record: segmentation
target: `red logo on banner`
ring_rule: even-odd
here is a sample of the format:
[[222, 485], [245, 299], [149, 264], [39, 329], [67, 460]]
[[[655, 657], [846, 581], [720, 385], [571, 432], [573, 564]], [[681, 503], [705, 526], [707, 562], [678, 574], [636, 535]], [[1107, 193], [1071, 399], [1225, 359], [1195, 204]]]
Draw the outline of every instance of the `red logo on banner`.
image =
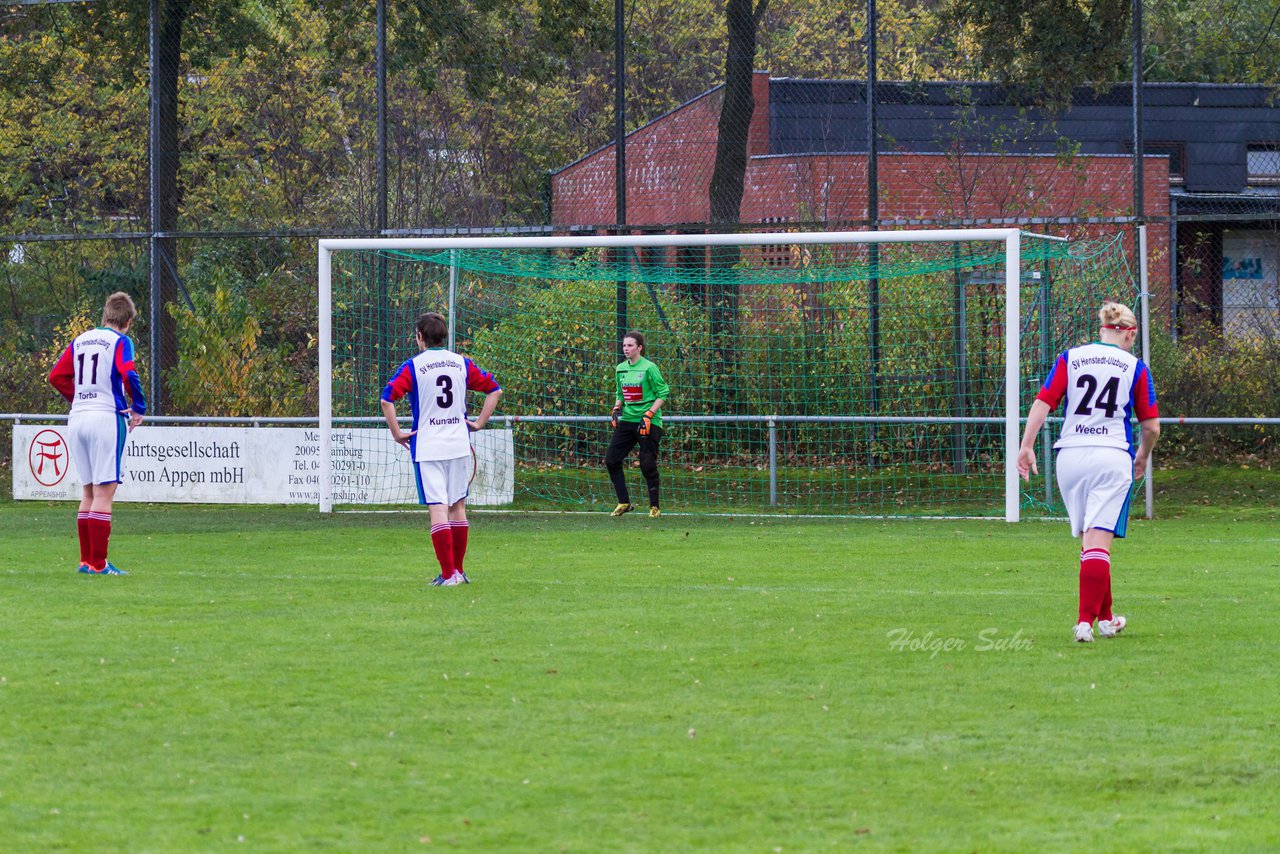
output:
[[55, 486], [63, 480], [68, 470], [68, 448], [61, 434], [54, 429], [45, 429], [36, 434], [29, 447], [29, 464], [31, 472], [36, 481], [46, 487]]

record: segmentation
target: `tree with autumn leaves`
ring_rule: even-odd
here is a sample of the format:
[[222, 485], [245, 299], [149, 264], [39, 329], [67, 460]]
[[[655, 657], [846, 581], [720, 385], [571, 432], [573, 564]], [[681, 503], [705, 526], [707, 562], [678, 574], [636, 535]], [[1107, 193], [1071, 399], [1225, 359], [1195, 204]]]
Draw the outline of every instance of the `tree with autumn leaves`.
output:
[[[371, 229], [376, 207], [373, 5], [307, 0], [161, 1], [155, 223], [149, 195], [149, 1], [103, 0], [94, 3], [7, 6], [0, 10], [0, 231], [11, 238], [2, 274], [5, 334], [33, 336], [28, 349], [109, 283], [146, 295], [147, 232], [159, 230], [170, 262], [162, 269], [166, 358], [176, 359], [186, 330], [176, 319], [200, 306], [191, 294], [225, 288], [262, 317], [253, 340], [303, 353], [312, 327], [313, 232]], [[544, 224], [544, 176], [612, 138], [612, 5], [605, 0], [479, 0], [473, 3], [415, 0], [388, 6], [390, 215], [391, 228]], [[762, 67], [779, 76], [855, 79], [865, 76], [864, 10], [830, 0], [636, 0], [627, 5], [627, 125], [633, 128], [724, 82], [725, 96], [710, 209], [721, 226], [738, 218], [752, 70]], [[1126, 78], [1130, 5], [1120, 0], [880, 0], [878, 6], [879, 78], [887, 80], [1008, 79], [1045, 92], [1057, 85]], [[1148, 0], [1144, 74], [1151, 80], [1276, 83], [1280, 74], [1271, 58], [1280, 35], [1273, 4], [1223, 4], [1218, 0]], [[17, 241], [16, 235], [83, 235], [122, 232], [140, 235], [134, 240]], [[275, 233], [270, 239], [178, 238], [177, 234]], [[228, 275], [212, 276], [215, 263], [229, 265]]]

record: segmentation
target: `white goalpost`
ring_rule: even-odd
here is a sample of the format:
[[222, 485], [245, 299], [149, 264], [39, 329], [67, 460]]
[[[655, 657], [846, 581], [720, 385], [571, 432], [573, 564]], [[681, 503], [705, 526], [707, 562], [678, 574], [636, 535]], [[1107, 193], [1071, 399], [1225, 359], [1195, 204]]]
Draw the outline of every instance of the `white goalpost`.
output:
[[[1017, 522], [1020, 517], [1020, 490], [1015, 461], [1020, 440], [1022, 345], [1023, 232], [1017, 227], [896, 231], [570, 236], [387, 238], [321, 239], [318, 244], [318, 408], [320, 460], [331, 463], [320, 467], [318, 510], [332, 513], [335, 503], [335, 348], [350, 347], [372, 334], [367, 328], [350, 325], [335, 330], [335, 258], [357, 252], [374, 259], [407, 255], [449, 259], [479, 250], [540, 253], [627, 250], [656, 253], [734, 247], [757, 252], [769, 247], [858, 247], [878, 258], [879, 247], [900, 244], [963, 244], [986, 243], [1002, 247], [1003, 279], [1003, 394], [1003, 498], [1005, 522]], [[769, 411], [757, 415], [770, 431], [781, 425], [834, 421], [879, 423], [929, 423], [932, 427], [982, 419], [950, 417], [953, 413], [892, 418], [853, 411], [815, 416]], [[443, 293], [451, 323], [450, 340], [452, 344], [455, 302], [459, 281], [459, 265], [451, 263]], [[494, 423], [522, 423], [543, 417], [534, 411], [507, 411], [495, 416]], [[747, 417], [690, 412], [673, 407], [672, 423], [704, 415], [702, 422]], [[370, 430], [380, 426], [377, 399], [379, 388], [366, 390], [370, 395], [365, 410]], [[377, 335], [396, 336], [402, 359], [412, 355], [405, 340], [411, 329], [378, 330]], [[562, 423], [587, 423], [599, 430], [597, 412], [567, 413]], [[771, 444], [768, 466], [771, 489], [776, 492], [775, 455]], [[519, 387], [522, 376], [498, 376], [505, 389]], [[611, 317], [605, 327], [596, 337], [611, 342], [615, 334]], [[396, 293], [412, 291], [412, 282], [395, 281]], [[381, 276], [376, 260], [367, 263], [369, 277]], [[607, 368], [612, 351], [597, 353], [599, 364]], [[358, 401], [350, 405], [349, 423], [360, 408]], [[646, 299], [658, 306], [652, 284]], [[992, 408], [987, 422], [995, 421], [998, 413]], [[1000, 463], [991, 458], [993, 475]], [[506, 395], [504, 408], [514, 396]]]

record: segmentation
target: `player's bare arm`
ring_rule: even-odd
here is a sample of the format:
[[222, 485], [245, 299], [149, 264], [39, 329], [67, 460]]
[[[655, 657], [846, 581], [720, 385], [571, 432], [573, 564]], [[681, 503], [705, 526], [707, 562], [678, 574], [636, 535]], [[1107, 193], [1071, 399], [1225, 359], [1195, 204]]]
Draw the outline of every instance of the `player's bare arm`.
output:
[[502, 394], [502, 389], [496, 389], [486, 394], [485, 400], [480, 413], [475, 419], [467, 421], [468, 427], [471, 431], [478, 431], [484, 428], [495, 409]]
[[416, 431], [402, 431], [394, 402], [381, 399], [380, 403], [383, 414], [394, 440], [398, 443], [407, 447], [410, 440]]
[[1141, 436], [1139, 446], [1135, 453], [1133, 475], [1136, 480], [1146, 475], [1151, 452], [1160, 436], [1160, 426], [1158, 418], [1150, 418], [1139, 423]]
[[1035, 400], [1029, 412], [1016, 463], [1019, 474], [1022, 479], [1029, 481], [1031, 474], [1038, 474], [1038, 466], [1035, 454], [1035, 445], [1036, 437], [1042, 428], [1050, 410], [1048, 404], [1040, 400]]

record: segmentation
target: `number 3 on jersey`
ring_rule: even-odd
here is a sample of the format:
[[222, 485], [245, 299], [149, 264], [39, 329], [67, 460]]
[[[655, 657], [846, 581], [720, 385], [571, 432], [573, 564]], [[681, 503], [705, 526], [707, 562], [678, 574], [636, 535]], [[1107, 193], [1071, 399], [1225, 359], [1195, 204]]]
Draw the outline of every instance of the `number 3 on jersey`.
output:
[[437, 375], [436, 384], [440, 389], [440, 393], [437, 398], [436, 403], [439, 408], [444, 409], [448, 409], [452, 406], [454, 399], [454, 393], [452, 387], [452, 380], [450, 376], [445, 374]]
[[1110, 377], [1103, 385], [1095, 401], [1094, 396], [1098, 391], [1098, 382], [1096, 377], [1088, 374], [1082, 374], [1077, 378], [1076, 386], [1083, 390], [1083, 395], [1074, 413], [1086, 417], [1091, 415], [1096, 407], [1104, 411], [1106, 418], [1114, 418], [1118, 409], [1117, 397], [1119, 390], [1119, 378], [1115, 376]]

